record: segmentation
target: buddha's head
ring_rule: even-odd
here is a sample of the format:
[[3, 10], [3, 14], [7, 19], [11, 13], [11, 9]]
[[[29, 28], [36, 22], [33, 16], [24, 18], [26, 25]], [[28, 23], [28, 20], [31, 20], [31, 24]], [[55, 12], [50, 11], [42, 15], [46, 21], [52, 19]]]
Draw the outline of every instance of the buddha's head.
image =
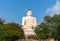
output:
[[29, 9], [27, 12], [27, 16], [32, 16], [32, 11]]

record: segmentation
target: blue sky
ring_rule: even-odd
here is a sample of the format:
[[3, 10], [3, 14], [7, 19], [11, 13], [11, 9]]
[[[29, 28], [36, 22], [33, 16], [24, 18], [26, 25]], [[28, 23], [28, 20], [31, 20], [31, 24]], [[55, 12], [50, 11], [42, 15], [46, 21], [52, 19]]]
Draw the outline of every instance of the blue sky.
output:
[[[42, 22], [45, 15], [53, 15], [53, 13], [51, 14], [47, 12], [51, 12], [52, 9], [54, 8], [54, 6], [57, 8], [56, 6], [57, 6], [57, 4], [59, 2], [59, 0], [0, 0], [0, 18], [5, 19], [6, 20], [6, 22], [16, 22], [18, 23], [21, 24], [21, 21], [22, 21], [22, 17], [26, 16], [26, 12], [28, 9], [31, 9], [33, 13], [33, 16], [37, 18], [37, 24], [40, 24]], [[60, 13], [59, 11], [58, 13]], [[48, 14], [45, 13], [48, 13]], [[58, 8], [58, 9], [60, 9]], [[58, 2], [57, 1], [58, 1]], [[56, 5], [56, 6], [55, 5]], [[60, 6], [60, 5], [59, 5]]]

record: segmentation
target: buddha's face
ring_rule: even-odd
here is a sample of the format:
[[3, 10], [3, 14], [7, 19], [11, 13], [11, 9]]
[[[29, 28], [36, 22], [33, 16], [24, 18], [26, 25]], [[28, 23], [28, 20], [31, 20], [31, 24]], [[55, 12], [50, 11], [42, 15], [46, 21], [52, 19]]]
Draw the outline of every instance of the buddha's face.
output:
[[30, 9], [27, 13], [27, 16], [32, 16], [32, 11]]

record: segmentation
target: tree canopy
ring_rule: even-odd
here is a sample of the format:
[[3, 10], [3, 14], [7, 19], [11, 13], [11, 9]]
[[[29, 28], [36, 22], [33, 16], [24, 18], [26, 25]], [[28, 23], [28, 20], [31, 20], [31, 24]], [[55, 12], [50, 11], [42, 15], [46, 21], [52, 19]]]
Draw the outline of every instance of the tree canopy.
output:
[[23, 30], [19, 24], [12, 22], [13, 23], [9, 23], [1, 25], [0, 26], [0, 41], [14, 41], [20, 39], [25, 39], [25, 36]]
[[36, 27], [35, 31], [37, 35], [37, 37], [41, 39], [42, 38], [46, 38], [50, 37], [56, 39], [58, 39], [59, 41], [60, 37], [60, 13], [59, 15], [55, 14], [55, 15], [51, 17], [52, 16], [45, 16], [44, 18], [44, 22], [43, 22], [39, 25]]

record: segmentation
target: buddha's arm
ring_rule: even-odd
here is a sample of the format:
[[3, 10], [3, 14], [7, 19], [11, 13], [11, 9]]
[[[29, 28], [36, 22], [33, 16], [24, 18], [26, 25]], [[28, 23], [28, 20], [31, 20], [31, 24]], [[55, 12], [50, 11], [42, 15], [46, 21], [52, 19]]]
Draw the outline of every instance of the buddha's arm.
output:
[[22, 21], [22, 26], [24, 26], [25, 18], [23, 16]]
[[37, 25], [36, 20], [36, 18], [34, 18], [34, 27]]

